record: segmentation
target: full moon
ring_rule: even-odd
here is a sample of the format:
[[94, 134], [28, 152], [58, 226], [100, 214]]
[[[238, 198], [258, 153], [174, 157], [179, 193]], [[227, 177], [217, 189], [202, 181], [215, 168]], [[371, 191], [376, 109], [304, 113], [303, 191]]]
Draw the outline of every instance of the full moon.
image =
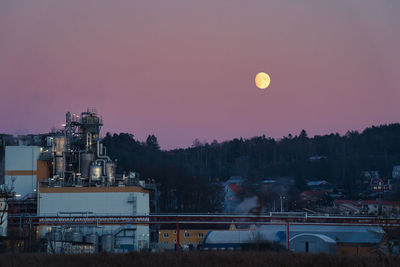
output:
[[255, 82], [256, 86], [260, 89], [266, 89], [270, 84], [270, 82], [271, 80], [269, 75], [263, 72], [261, 72], [257, 74], [255, 78]]

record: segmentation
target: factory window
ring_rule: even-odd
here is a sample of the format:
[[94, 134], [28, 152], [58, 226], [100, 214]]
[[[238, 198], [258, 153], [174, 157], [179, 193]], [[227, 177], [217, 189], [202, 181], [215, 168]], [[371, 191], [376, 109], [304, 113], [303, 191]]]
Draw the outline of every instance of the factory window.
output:
[[305, 242], [305, 252], [309, 252], [309, 242]]
[[186, 238], [190, 236], [190, 234], [186, 232], [185, 234], [184, 232], [184, 237]]
[[163, 236], [164, 238], [168, 238], [169, 236], [169, 234], [168, 233], [164, 233]]
[[202, 233], [198, 233], [198, 237], [201, 238], [205, 237], [204, 236], [204, 234]]

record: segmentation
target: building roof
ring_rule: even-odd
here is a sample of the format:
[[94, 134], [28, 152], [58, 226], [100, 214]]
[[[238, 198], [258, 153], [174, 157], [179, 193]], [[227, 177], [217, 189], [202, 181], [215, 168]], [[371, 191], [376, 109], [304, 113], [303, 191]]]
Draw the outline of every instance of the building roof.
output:
[[328, 192], [325, 190], [306, 190], [308, 191], [304, 191], [301, 193], [301, 197], [302, 196], [306, 198], [309, 198], [318, 197]]
[[[290, 225], [289, 230], [289, 237], [291, 238], [299, 234], [307, 233], [312, 234], [319, 234], [327, 236], [332, 239], [339, 243], [363, 243], [376, 244], [380, 243], [385, 233], [381, 227], [377, 226], [355, 226], [339, 225], [335, 226], [329, 225]], [[260, 227], [260, 230], [264, 230], [285, 231], [285, 225], [265, 225]]]
[[316, 237], [322, 240], [327, 243], [336, 243], [336, 241], [329, 237], [325, 235], [320, 234], [316, 234], [304, 233], [305, 234], [300, 234], [295, 236], [290, 239], [290, 243], [293, 240], [304, 236], [305, 237], [311, 236]]
[[137, 186], [125, 186], [121, 187], [117, 186], [113, 186], [91, 187], [50, 187], [40, 186], [40, 194], [45, 193], [96, 193], [125, 192], [137, 192], [144, 193], [148, 194], [149, 192], [150, 191], [146, 190], [141, 187]]
[[316, 181], [311, 181], [307, 182], [307, 186], [315, 186], [328, 185], [329, 183], [325, 180], [320, 180]]
[[241, 188], [239, 184], [229, 184], [228, 186], [235, 196], [239, 196], [240, 192], [241, 192]]

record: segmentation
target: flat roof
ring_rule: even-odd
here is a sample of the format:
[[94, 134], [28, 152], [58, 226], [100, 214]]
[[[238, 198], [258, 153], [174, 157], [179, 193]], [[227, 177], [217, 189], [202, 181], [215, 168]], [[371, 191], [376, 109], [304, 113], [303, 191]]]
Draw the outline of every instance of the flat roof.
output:
[[40, 193], [90, 193], [111, 192], [132, 192], [149, 193], [149, 191], [142, 188], [143, 187], [135, 186], [125, 186], [121, 187], [117, 186], [92, 187], [47, 187], [41, 186], [40, 189]]

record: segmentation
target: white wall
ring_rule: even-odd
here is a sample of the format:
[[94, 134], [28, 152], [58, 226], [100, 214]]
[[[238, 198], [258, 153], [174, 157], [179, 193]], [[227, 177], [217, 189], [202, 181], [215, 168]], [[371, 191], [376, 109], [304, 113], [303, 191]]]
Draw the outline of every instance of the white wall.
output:
[[58, 212], [91, 212], [97, 215], [117, 215], [121, 216], [144, 215], [148, 215], [150, 211], [149, 206], [149, 193], [131, 192], [81, 192], [79, 193], [40, 193], [38, 215], [41, 216], [48, 216], [57, 215]]
[[37, 146], [5, 146], [5, 185], [9, 187], [14, 186], [12, 191], [16, 194], [17, 198], [23, 197], [27, 194], [34, 193], [36, 190], [36, 174], [32, 175], [7, 175], [7, 171], [37, 171], [37, 161], [41, 152], [41, 148]]

